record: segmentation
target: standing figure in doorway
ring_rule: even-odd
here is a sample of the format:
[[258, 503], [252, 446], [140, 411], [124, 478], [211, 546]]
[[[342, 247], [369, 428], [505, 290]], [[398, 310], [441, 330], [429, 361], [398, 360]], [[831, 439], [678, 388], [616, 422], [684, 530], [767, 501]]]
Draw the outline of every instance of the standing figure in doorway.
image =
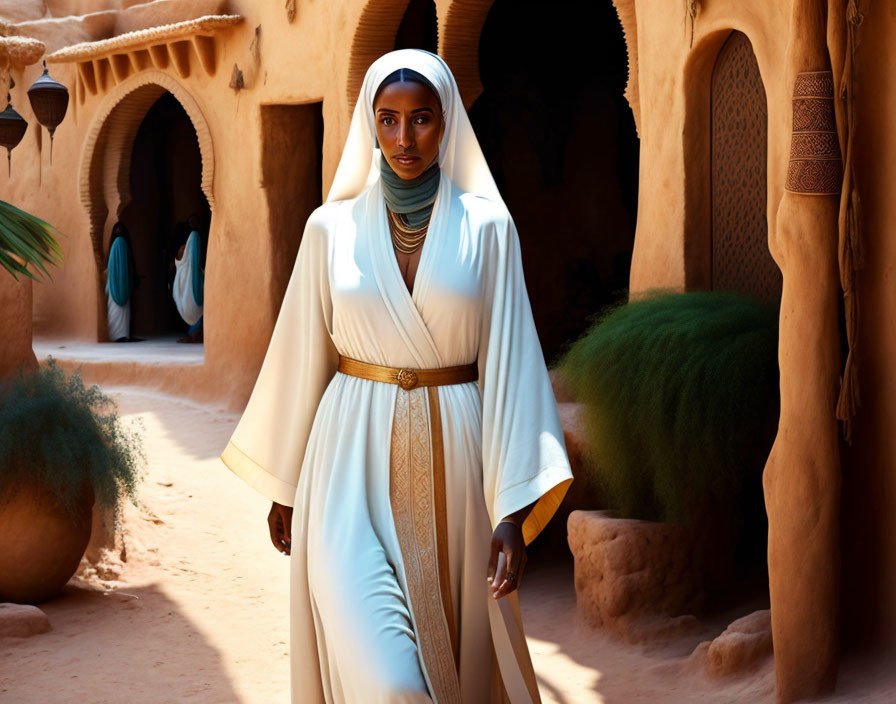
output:
[[131, 296], [137, 283], [134, 260], [129, 233], [125, 225], [119, 221], [113, 226], [112, 238], [106, 272], [107, 316], [109, 339], [116, 342], [127, 342], [136, 340], [130, 336]]
[[272, 502], [268, 523], [272, 543], [291, 560], [290, 626], [292, 704], [537, 704], [541, 699], [523, 632], [516, 592], [526, 563], [525, 547], [551, 519], [572, 479], [555, 401], [524, 285], [518, 234], [478, 145], [452, 74], [441, 57], [421, 50], [398, 50], [379, 58], [367, 71], [327, 202], [310, 215], [267, 353], [248, 405], [221, 459]]
[[190, 327], [186, 336], [177, 341], [181, 343], [203, 343], [203, 329], [202, 325], [204, 298], [204, 270], [202, 266], [202, 249], [199, 231], [200, 224], [199, 217], [194, 214], [189, 219], [190, 233], [185, 244], [180, 246], [174, 262], [176, 269], [172, 293], [179, 314]]

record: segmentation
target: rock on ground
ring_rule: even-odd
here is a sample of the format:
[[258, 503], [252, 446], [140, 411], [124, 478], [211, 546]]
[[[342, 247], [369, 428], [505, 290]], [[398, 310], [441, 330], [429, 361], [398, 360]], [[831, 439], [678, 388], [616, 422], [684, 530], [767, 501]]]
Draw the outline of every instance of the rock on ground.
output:
[[751, 671], [773, 653], [770, 610], [760, 610], [735, 621], [709, 645], [707, 652], [707, 670], [710, 675], [721, 677]]
[[0, 603], [0, 637], [14, 637], [23, 638], [50, 631], [50, 623], [45, 613], [36, 606], [11, 603]]

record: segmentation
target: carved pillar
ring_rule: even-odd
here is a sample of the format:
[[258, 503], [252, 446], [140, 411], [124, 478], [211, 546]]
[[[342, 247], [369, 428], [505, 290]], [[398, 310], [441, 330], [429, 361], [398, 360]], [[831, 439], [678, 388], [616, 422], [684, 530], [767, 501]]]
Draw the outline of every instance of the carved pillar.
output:
[[839, 389], [840, 358], [838, 318], [839, 283], [837, 257], [839, 194], [841, 165], [833, 108], [833, 82], [826, 40], [826, 0], [794, 0], [792, 10], [785, 79], [793, 89], [793, 119], [792, 144], [787, 167], [786, 189], [778, 206], [776, 228], [769, 245], [784, 275], [780, 319], [779, 360], [781, 376], [781, 411], [778, 434], [764, 473], [765, 500], [769, 519], [768, 555], [777, 698], [784, 703], [814, 697], [834, 688], [838, 663], [839, 517], [841, 475], [835, 411]]

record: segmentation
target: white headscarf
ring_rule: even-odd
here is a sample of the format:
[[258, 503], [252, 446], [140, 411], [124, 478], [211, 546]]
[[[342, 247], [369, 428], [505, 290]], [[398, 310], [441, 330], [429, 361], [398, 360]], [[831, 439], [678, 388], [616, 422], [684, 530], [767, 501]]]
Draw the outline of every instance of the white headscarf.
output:
[[439, 162], [442, 174], [462, 190], [481, 196], [498, 203], [504, 204], [464, 108], [454, 76], [441, 57], [423, 50], [403, 49], [388, 53], [373, 62], [366, 73], [354, 111], [346, 143], [334, 179], [327, 197], [327, 202], [357, 197], [380, 177], [380, 150], [376, 148], [375, 119], [373, 108], [374, 96], [381, 82], [391, 73], [401, 68], [411, 69], [426, 77], [436, 89], [442, 105], [445, 127], [439, 151]]

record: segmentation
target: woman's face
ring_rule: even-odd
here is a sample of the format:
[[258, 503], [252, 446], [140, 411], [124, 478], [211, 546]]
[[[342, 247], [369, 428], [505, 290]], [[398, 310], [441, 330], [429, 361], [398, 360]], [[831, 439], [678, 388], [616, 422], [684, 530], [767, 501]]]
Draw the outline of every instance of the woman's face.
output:
[[413, 81], [391, 83], [381, 90], [374, 103], [374, 109], [377, 140], [388, 163], [400, 178], [407, 180], [417, 177], [437, 158], [439, 145], [444, 129], [439, 100], [428, 87]]

